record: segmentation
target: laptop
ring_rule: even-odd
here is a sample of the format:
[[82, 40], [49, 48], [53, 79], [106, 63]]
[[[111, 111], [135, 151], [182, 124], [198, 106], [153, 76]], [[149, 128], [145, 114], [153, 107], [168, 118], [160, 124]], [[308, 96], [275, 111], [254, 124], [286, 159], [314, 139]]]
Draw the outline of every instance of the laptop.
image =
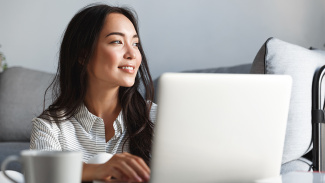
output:
[[155, 131], [151, 165], [151, 183], [169, 183], [242, 182], [251, 182], [255, 180], [279, 176], [285, 136], [292, 82], [291, 77], [286, 75], [262, 75], [240, 74], [204, 74], [182, 73], [167, 73], [160, 76], [158, 95], [158, 111]]

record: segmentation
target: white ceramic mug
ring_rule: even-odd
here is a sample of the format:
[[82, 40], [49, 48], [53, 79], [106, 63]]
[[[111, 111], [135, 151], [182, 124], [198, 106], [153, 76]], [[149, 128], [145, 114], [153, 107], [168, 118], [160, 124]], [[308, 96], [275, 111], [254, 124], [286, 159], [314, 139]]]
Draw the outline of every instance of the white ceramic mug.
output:
[[1, 170], [8, 179], [14, 182], [18, 182], [15, 180], [6, 173], [6, 168], [9, 163], [14, 161], [18, 161], [22, 164], [24, 176], [24, 182], [27, 183], [80, 183], [82, 174], [82, 152], [68, 151], [50, 151], [28, 150], [24, 150], [20, 152], [20, 156], [13, 155], [6, 158], [2, 163]]

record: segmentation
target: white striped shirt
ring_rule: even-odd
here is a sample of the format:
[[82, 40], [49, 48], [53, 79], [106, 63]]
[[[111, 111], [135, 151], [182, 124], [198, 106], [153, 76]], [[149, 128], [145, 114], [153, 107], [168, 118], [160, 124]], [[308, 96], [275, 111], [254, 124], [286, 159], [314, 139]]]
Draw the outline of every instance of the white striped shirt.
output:
[[[83, 151], [83, 161], [86, 162], [96, 154], [105, 152], [112, 154], [121, 153], [124, 141], [127, 137], [126, 127], [123, 120], [122, 112], [121, 111], [113, 124], [115, 134], [107, 143], [105, 137], [105, 131], [104, 122], [102, 118], [96, 116], [89, 112], [85, 105], [82, 105], [79, 111], [71, 119], [58, 123], [51, 122], [40, 118], [35, 118], [32, 120], [33, 126], [31, 134], [30, 149], [68, 151]], [[156, 113], [157, 105], [153, 103], [150, 113], [150, 118], [154, 123], [156, 120]], [[129, 152], [128, 140], [123, 149], [124, 152]]]

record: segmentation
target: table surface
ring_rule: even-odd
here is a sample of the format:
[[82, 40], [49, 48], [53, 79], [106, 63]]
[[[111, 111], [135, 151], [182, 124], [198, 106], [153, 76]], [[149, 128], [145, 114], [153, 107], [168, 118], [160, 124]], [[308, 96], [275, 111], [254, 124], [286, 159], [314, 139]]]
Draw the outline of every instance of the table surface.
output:
[[301, 183], [325, 183], [325, 174], [323, 171], [322, 173], [316, 172], [292, 172], [282, 175], [282, 183]]
[[[253, 182], [254, 183], [325, 183], [325, 172], [321, 173], [317, 172], [291, 172], [281, 176], [267, 179], [258, 180]], [[98, 181], [93, 181], [93, 183], [104, 183], [106, 182]], [[115, 183], [125, 183], [127, 182], [113, 181]]]

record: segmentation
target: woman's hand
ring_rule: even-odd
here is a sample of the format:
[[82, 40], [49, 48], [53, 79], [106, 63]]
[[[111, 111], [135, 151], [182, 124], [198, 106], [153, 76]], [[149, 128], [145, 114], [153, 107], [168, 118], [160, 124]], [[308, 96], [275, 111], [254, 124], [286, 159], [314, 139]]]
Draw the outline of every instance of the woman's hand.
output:
[[128, 153], [123, 153], [119, 154], [115, 154], [110, 160], [103, 164], [96, 164], [98, 165], [90, 164], [84, 164], [83, 173], [83, 182], [91, 177], [88, 176], [92, 174], [92, 180], [109, 180], [113, 177], [118, 180], [125, 181], [132, 181], [136, 182], [149, 181], [150, 177], [150, 170], [146, 163], [144, 162], [142, 158], [132, 155]]

